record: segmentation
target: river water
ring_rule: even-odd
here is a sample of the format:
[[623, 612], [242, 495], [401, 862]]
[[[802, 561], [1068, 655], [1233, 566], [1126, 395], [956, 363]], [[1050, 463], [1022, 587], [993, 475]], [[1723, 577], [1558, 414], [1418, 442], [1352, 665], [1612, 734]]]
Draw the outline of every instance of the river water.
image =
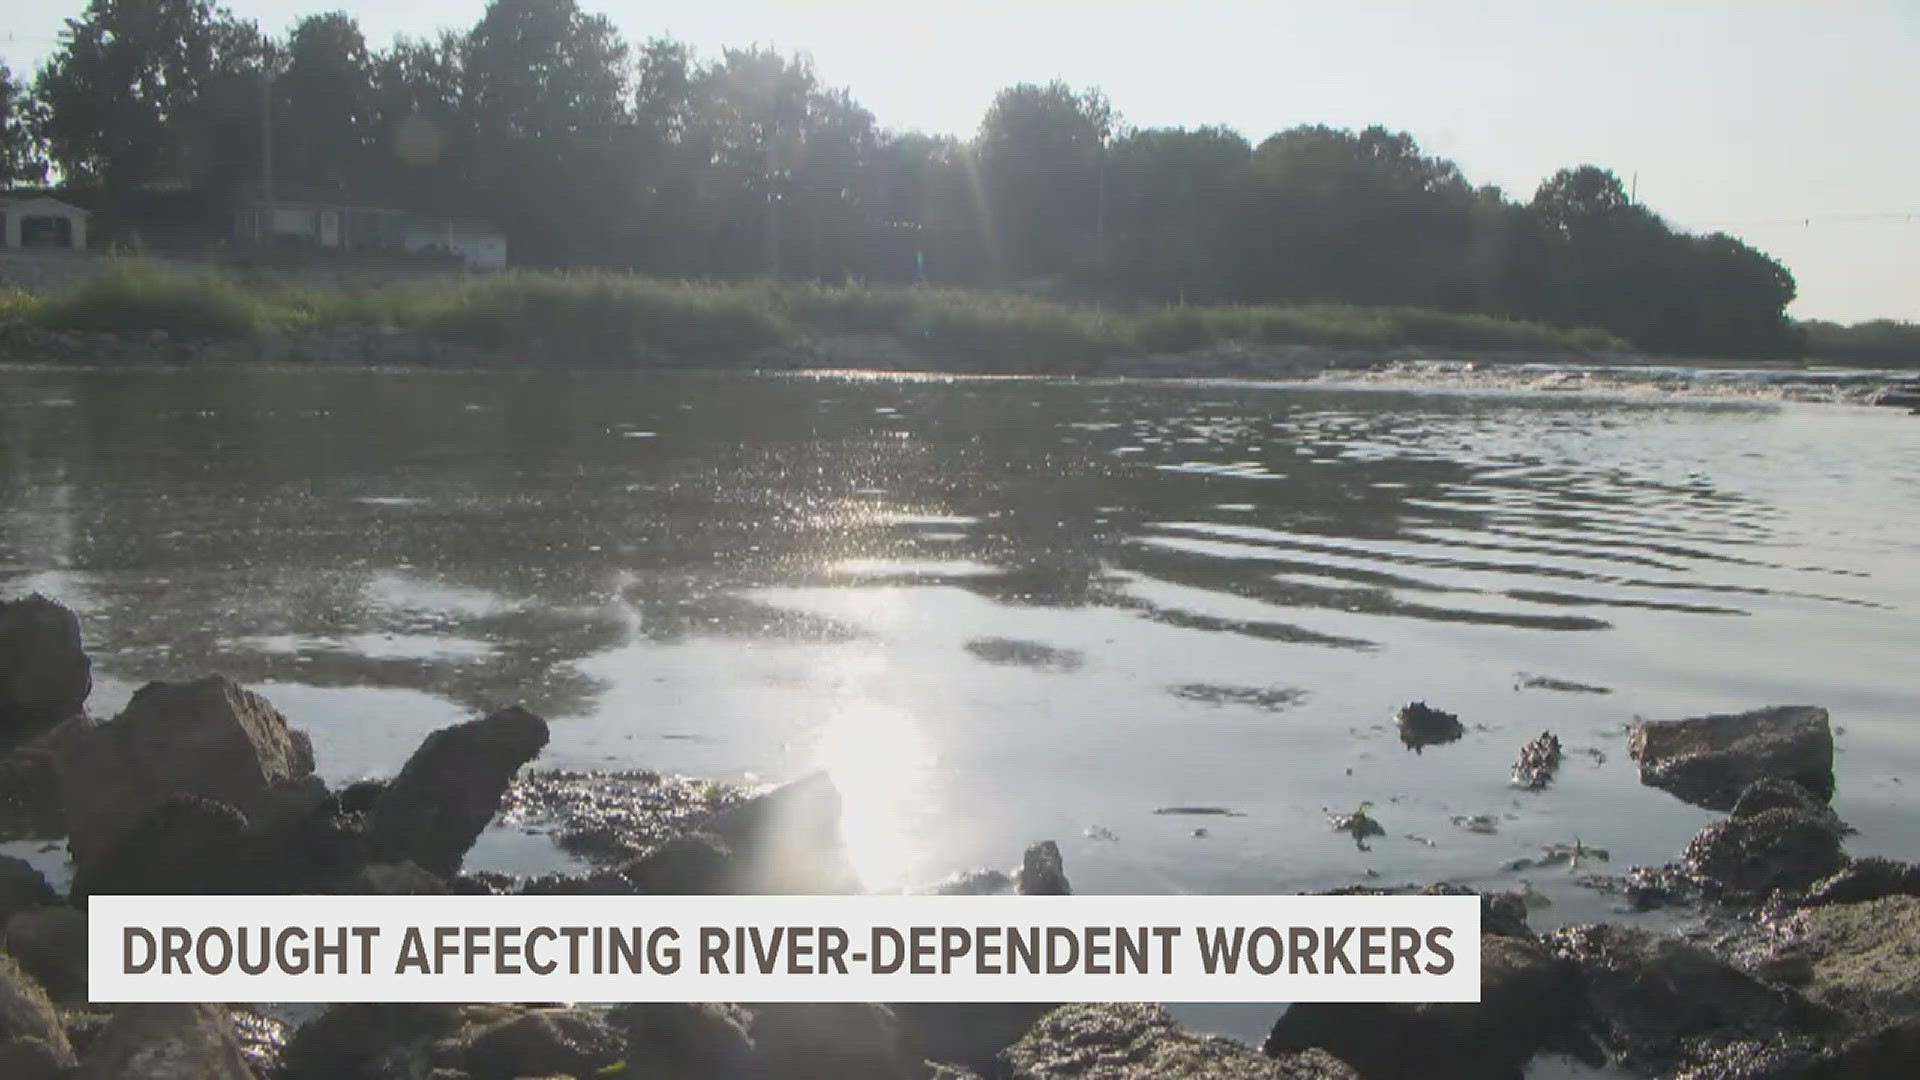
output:
[[[1859, 829], [1855, 853], [1920, 854], [1920, 570], [1920, 421], [1887, 409], [1573, 395], [1426, 393], [1245, 384], [905, 378], [227, 371], [134, 373], [14, 370], [0, 374], [0, 590], [43, 590], [79, 610], [98, 675], [93, 711], [112, 712], [141, 681], [222, 671], [257, 688], [311, 735], [329, 780], [392, 772], [427, 730], [520, 699], [554, 721], [543, 764], [773, 781], [826, 767], [844, 792], [853, 858], [872, 888], [915, 887], [968, 867], [1011, 865], [1029, 840], [1058, 838], [1075, 887], [1090, 892], [1275, 892], [1379, 879], [1530, 888], [1542, 897], [1535, 924], [1610, 916], [1617, 902], [1562, 869], [1508, 873], [1501, 864], [1563, 842], [1605, 849], [1612, 868], [1669, 860], [1711, 815], [1639, 784], [1623, 736], [1630, 721], [1798, 702], [1827, 705], [1838, 728], [1838, 810]], [[1416, 698], [1460, 714], [1466, 738], [1414, 754], [1398, 743], [1391, 714]], [[1513, 790], [1507, 774], [1522, 742], [1550, 728], [1570, 751], [1558, 783], [1540, 794]], [[551, 856], [503, 834], [476, 848], [473, 864], [531, 870]], [[1388, 832], [1364, 851], [1325, 821], [1365, 800]], [[1463, 831], [1453, 817], [1493, 816], [1493, 835]], [[1535, 675], [1611, 692], [1539, 688]]]

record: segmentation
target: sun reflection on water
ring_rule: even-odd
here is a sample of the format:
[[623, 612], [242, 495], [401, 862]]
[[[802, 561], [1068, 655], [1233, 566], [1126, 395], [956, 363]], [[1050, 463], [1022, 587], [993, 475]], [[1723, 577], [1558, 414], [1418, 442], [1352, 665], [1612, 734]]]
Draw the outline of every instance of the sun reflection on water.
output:
[[819, 736], [813, 765], [827, 771], [842, 796], [841, 830], [849, 859], [868, 891], [885, 891], [906, 887], [926, 870], [916, 862], [925, 853], [913, 825], [929, 811], [938, 757], [921, 724], [909, 712], [891, 706], [867, 690], [886, 672], [889, 662], [885, 654], [869, 652], [834, 663], [836, 681], [843, 687]]

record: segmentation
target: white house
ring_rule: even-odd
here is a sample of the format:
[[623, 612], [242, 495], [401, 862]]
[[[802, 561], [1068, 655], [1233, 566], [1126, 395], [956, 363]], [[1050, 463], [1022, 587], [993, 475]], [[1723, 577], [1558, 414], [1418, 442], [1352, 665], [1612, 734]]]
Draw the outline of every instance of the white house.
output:
[[270, 208], [257, 201], [236, 211], [236, 238], [254, 243], [292, 241], [327, 250], [445, 255], [456, 258], [471, 269], [503, 269], [507, 262], [507, 237], [486, 224], [405, 211], [343, 205], [317, 200], [276, 200]]
[[87, 223], [91, 212], [44, 195], [13, 198], [0, 196], [0, 221], [4, 221], [4, 238], [0, 245], [8, 249], [33, 248], [63, 248], [83, 252], [87, 245]]

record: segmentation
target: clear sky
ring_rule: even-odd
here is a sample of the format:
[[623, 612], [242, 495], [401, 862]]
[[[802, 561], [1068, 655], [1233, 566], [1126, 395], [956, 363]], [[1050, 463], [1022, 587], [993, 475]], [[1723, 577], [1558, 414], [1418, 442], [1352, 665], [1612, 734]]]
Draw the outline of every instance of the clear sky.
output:
[[[1429, 151], [1450, 156], [1473, 178], [1523, 197], [1558, 166], [1594, 161], [1637, 181], [1639, 197], [1680, 228], [1729, 230], [1784, 261], [1800, 282], [1795, 315], [1850, 321], [1883, 316], [1920, 321], [1920, 3], [1909, 0], [1662, 2], [1459, 0], [1445, 3], [1259, 0], [970, 2], [942, 4], [838, 0], [582, 0], [584, 8], [607, 13], [631, 41], [672, 35], [709, 54], [724, 45], [768, 44], [810, 52], [827, 82], [846, 86], [888, 127], [969, 134], [997, 87], [1055, 77], [1104, 90], [1128, 122], [1143, 126], [1224, 123], [1254, 139], [1295, 124], [1385, 125], [1413, 133]], [[357, 17], [371, 42], [474, 24], [484, 0], [231, 0], [231, 10], [281, 34], [302, 14], [338, 7]], [[86, 0], [12, 0], [0, 5], [0, 56], [18, 71], [36, 66]]]

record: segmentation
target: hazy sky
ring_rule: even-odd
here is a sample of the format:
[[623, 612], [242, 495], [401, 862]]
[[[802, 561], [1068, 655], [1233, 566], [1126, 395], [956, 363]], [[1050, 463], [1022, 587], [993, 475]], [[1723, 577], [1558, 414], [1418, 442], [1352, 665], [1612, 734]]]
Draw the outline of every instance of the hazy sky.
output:
[[[1522, 197], [1559, 166], [1591, 161], [1637, 178], [1639, 197], [1680, 227], [1731, 231], [1786, 262], [1799, 280], [1798, 316], [1852, 320], [1883, 316], [1920, 318], [1920, 2], [1812, 2], [1640, 3], [1545, 0], [1403, 3], [1190, 0], [1186, 2], [856, 3], [839, 0], [709, 0], [687, 3], [581, 0], [610, 16], [631, 41], [672, 35], [709, 54], [723, 45], [770, 44], [810, 52], [827, 82], [846, 86], [888, 127], [971, 133], [995, 89], [1012, 82], [1056, 78], [1103, 88], [1127, 121], [1141, 126], [1226, 123], [1255, 140], [1296, 123], [1385, 124], [1412, 132], [1428, 150], [1454, 158], [1473, 181], [1495, 183]], [[484, 0], [232, 0], [232, 10], [282, 34], [300, 14], [339, 7], [357, 17], [371, 42], [475, 23]], [[54, 47], [64, 19], [82, 11], [85, 0], [8, 0], [0, 9], [0, 56], [17, 70], [33, 68]]]

